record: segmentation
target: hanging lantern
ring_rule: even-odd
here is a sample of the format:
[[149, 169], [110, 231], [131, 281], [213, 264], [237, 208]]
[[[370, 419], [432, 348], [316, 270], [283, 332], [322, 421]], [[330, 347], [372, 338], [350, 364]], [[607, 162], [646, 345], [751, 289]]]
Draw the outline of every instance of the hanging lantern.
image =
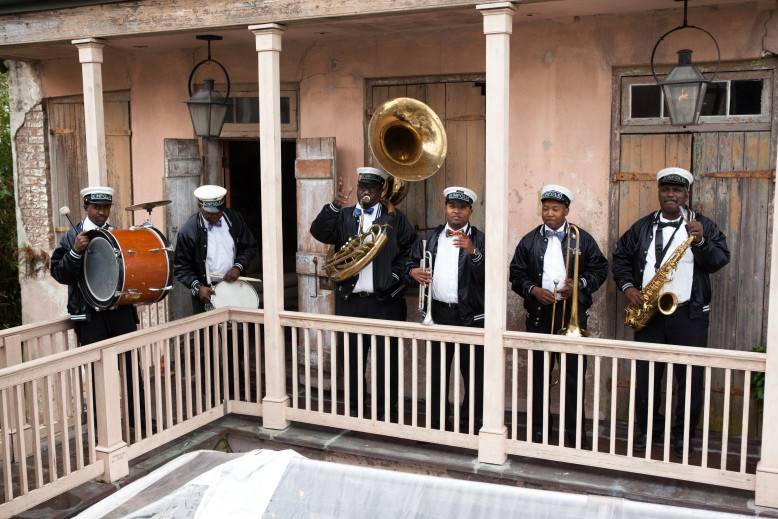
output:
[[[200, 137], [218, 137], [222, 129], [229, 105], [230, 81], [228, 73], [223, 65], [211, 57], [211, 41], [221, 40], [222, 36], [210, 35], [199, 35], [195, 38], [208, 41], [208, 57], [195, 65], [190, 74], [188, 84], [188, 89], [190, 97], [186, 102], [190, 115], [195, 134]], [[225, 77], [227, 86], [226, 94], [222, 94], [214, 89], [215, 81], [211, 78], [205, 79], [202, 86], [193, 94], [192, 90], [194, 77], [198, 68], [207, 63], [214, 63], [220, 67]]]

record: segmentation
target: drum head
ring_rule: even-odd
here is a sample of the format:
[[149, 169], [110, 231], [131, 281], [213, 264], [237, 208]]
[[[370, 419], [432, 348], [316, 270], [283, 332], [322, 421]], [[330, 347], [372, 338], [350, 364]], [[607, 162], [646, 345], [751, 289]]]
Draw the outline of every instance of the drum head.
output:
[[214, 293], [211, 297], [211, 303], [214, 308], [232, 307], [236, 307], [257, 309], [259, 306], [259, 298], [256, 291], [249, 283], [239, 280], [234, 282], [222, 282], [217, 284], [214, 288]]
[[90, 241], [84, 259], [84, 270], [83, 275], [87, 290], [96, 301], [106, 302], [111, 300], [115, 295], [119, 284], [120, 270], [113, 245], [103, 236], [95, 236]]

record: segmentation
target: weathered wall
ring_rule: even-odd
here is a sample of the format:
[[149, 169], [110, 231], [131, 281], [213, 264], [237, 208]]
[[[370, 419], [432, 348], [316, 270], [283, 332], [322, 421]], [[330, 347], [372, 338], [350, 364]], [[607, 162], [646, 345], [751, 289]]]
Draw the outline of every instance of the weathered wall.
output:
[[[679, 11], [623, 16], [604, 16], [537, 21], [521, 16], [521, 7], [516, 14], [511, 53], [511, 133], [509, 238], [511, 247], [540, 220], [536, 192], [543, 183], [562, 183], [572, 188], [577, 196], [569, 218], [591, 232], [605, 251], [611, 250], [606, 238], [611, 220], [608, 213], [610, 134], [613, 67], [647, 64], [656, 37], [679, 23]], [[337, 163], [347, 187], [354, 185], [354, 170], [364, 159], [365, 79], [479, 72], [484, 70], [484, 41], [478, 15], [471, 26], [426, 31], [422, 22], [416, 31], [334, 39], [292, 27], [285, 39], [281, 65], [282, 80], [300, 83], [300, 137], [336, 137], [338, 146]], [[110, 49], [106, 53], [104, 80], [106, 90], [129, 89], [131, 93], [134, 200], [138, 201], [162, 198], [163, 138], [192, 138], [191, 125], [183, 102], [187, 97], [185, 77], [202, 52]], [[762, 54], [762, 38], [770, 11], [759, 11], [755, 3], [735, 7], [691, 9], [690, 21], [710, 30], [719, 40], [724, 61], [759, 58]], [[81, 90], [80, 70], [74, 49], [72, 58], [44, 61], [39, 65], [43, 97], [78, 94]], [[226, 65], [235, 83], [256, 82], [256, 56], [251, 35], [247, 32], [245, 44], [216, 47], [214, 55]], [[701, 51], [694, 53], [697, 60], [713, 60], [707, 41], [690, 33], [687, 39], [669, 39], [666, 49], [673, 50], [690, 41]], [[521, 328], [518, 298], [511, 297], [509, 306], [510, 328]], [[592, 324], [596, 330], [604, 312], [604, 289], [597, 295]], [[670, 52], [660, 55], [660, 62], [673, 62]], [[161, 226], [161, 215], [156, 214], [155, 223]]]

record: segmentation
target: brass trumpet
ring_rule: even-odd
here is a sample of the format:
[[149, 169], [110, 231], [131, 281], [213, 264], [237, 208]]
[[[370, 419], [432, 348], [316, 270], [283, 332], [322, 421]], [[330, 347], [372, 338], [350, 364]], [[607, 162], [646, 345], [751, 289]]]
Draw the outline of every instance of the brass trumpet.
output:
[[[435, 324], [432, 317], [432, 283], [427, 284], [419, 284], [419, 299], [418, 308], [424, 315], [422, 322], [423, 325], [431, 325]], [[423, 240], [423, 248], [422, 257], [420, 261], [420, 268], [425, 271], [428, 271], [432, 276], [432, 252], [427, 250], [427, 240]]]

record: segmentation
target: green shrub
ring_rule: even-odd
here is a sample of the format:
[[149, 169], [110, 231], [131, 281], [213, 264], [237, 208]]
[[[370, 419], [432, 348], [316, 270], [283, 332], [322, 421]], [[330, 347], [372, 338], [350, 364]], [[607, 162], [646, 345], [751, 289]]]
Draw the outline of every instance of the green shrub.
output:
[[13, 170], [11, 148], [10, 121], [7, 75], [0, 72], [0, 329], [15, 326], [21, 324], [21, 310], [20, 289], [18, 279], [18, 268], [15, 251], [17, 246], [15, 211], [15, 203], [13, 181]]

